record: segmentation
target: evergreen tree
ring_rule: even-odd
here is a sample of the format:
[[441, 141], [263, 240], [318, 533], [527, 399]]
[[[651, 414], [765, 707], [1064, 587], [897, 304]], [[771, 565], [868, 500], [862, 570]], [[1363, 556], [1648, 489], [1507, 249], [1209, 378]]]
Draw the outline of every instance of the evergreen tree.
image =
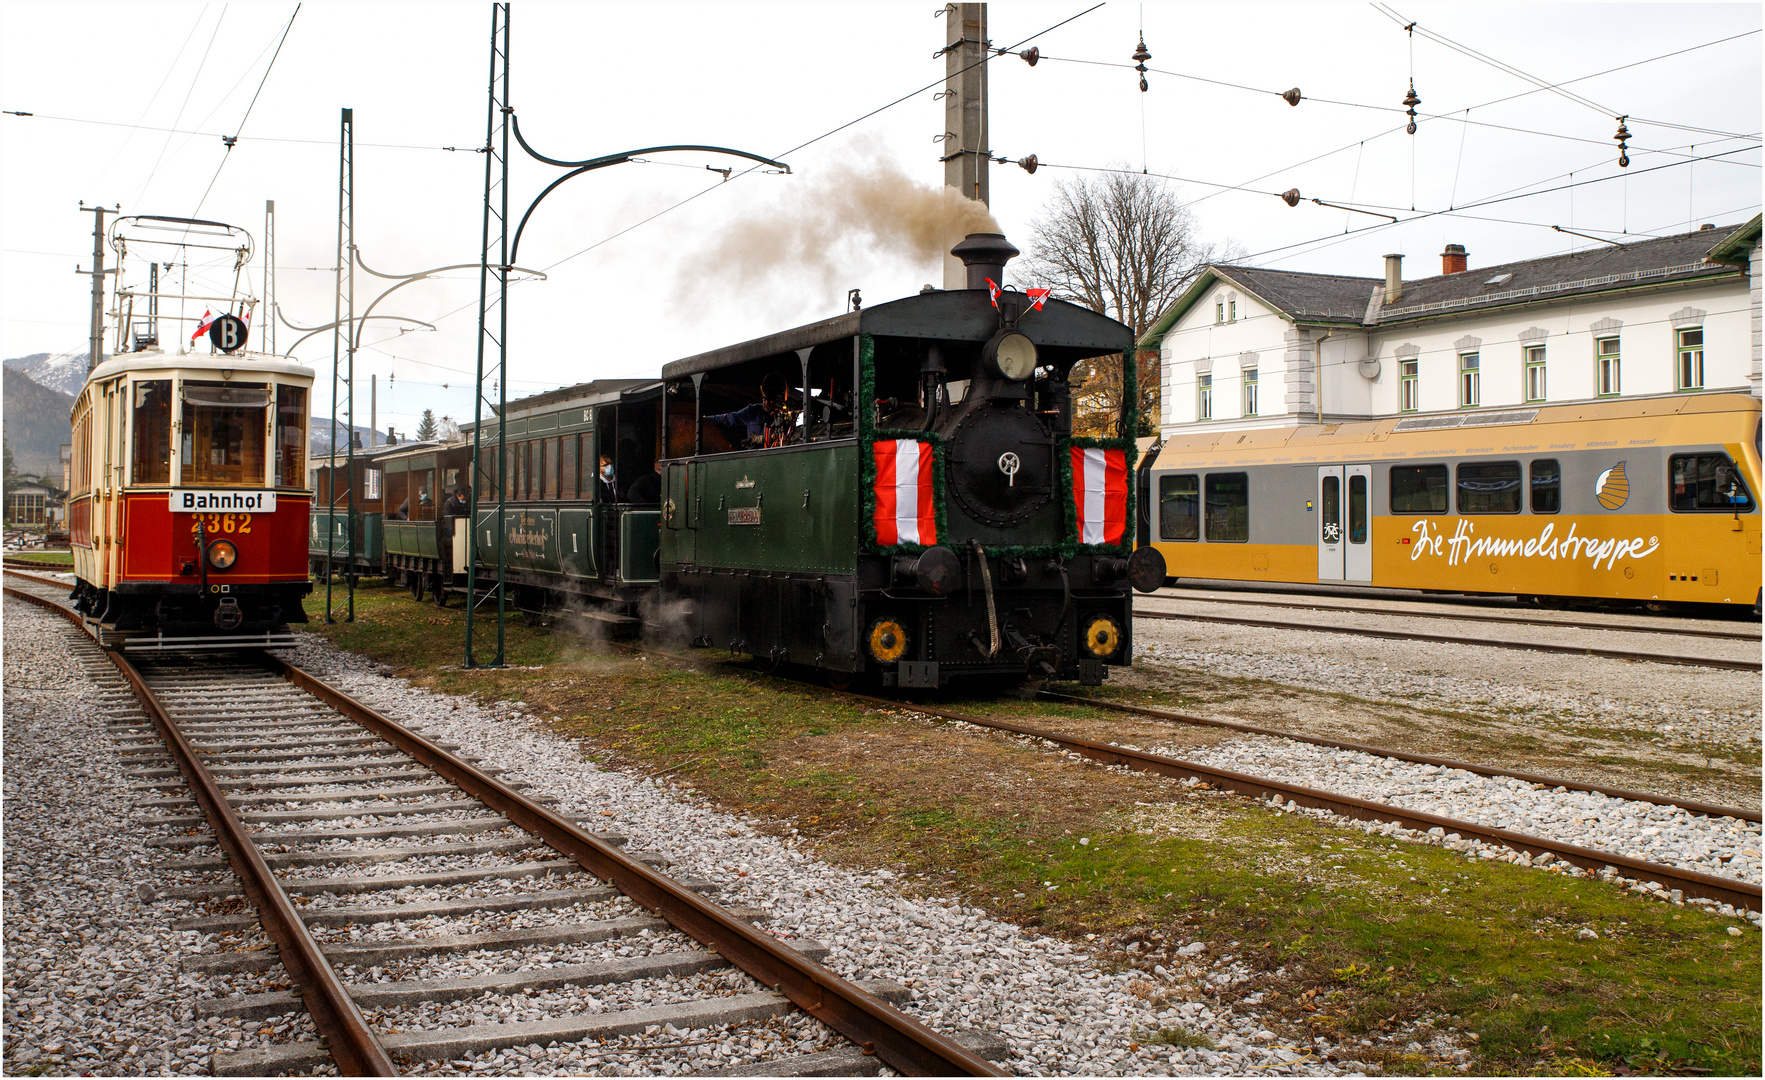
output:
[[437, 422], [432, 410], [426, 409], [423, 413], [416, 431], [416, 439], [421, 440], [432, 440], [436, 438], [438, 429]]

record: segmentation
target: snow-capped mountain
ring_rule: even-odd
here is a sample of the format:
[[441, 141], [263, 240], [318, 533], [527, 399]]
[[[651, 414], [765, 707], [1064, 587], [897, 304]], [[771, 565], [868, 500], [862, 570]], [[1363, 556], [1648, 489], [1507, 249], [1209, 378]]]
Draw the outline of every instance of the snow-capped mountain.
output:
[[40, 353], [4, 360], [4, 366], [22, 374], [39, 384], [60, 393], [76, 397], [84, 385], [88, 370], [88, 351], [56, 354]]

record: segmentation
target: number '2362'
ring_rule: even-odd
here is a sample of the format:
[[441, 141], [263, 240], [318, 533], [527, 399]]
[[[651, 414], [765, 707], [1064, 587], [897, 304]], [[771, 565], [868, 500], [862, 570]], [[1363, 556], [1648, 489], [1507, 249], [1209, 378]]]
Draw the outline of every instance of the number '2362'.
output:
[[205, 524], [207, 534], [211, 536], [223, 533], [249, 534], [251, 530], [251, 514], [212, 514], [205, 515], [199, 514], [193, 515], [192, 534], [197, 533], [199, 525]]

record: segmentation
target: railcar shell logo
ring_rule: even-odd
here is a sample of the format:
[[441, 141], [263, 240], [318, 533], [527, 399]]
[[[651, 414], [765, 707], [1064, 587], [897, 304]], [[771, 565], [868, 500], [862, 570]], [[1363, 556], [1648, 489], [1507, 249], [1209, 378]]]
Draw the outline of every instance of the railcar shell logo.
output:
[[1596, 497], [1601, 506], [1609, 510], [1618, 510], [1627, 502], [1630, 491], [1626, 471], [1626, 462], [1622, 461], [1611, 468], [1599, 474], [1594, 485]]

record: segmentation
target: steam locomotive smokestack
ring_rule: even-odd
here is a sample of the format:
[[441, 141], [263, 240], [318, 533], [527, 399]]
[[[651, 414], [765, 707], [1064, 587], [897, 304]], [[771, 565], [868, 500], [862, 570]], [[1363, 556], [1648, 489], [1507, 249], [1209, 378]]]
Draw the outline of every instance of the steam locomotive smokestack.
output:
[[1004, 265], [1021, 252], [1000, 233], [970, 233], [951, 250], [951, 254], [962, 261], [966, 268], [968, 290], [987, 289], [986, 279], [990, 278], [1003, 287]]

